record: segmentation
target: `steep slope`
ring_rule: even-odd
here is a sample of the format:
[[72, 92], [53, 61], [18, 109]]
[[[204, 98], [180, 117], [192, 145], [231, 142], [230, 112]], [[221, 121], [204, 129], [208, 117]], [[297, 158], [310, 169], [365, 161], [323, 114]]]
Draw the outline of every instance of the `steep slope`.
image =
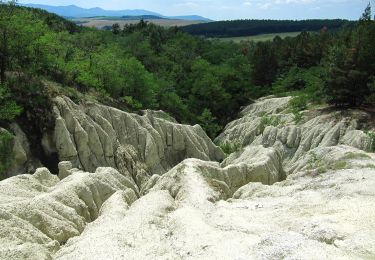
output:
[[186, 158], [196, 158], [204, 160], [222, 160], [224, 156], [223, 152], [215, 146], [199, 125], [193, 126], [182, 125], [169, 121], [167, 115], [155, 113], [148, 111], [142, 116], [125, 112], [95, 103], [88, 103], [83, 106], [78, 106], [67, 97], [57, 97], [55, 110], [56, 116], [56, 124], [54, 133], [50, 136], [45, 136], [44, 140], [50, 140], [45, 142], [46, 150], [58, 153], [60, 161], [71, 161], [74, 166], [90, 172], [95, 171], [96, 167], [107, 166], [116, 168], [121, 173], [134, 181], [140, 188], [151, 175], [164, 173]]
[[[164, 173], [186, 158], [196, 158], [204, 160], [221, 161], [224, 157], [223, 152], [215, 146], [199, 125], [192, 126], [177, 124], [164, 112], [145, 111], [143, 115], [128, 113], [96, 103], [88, 102], [78, 105], [66, 97], [56, 97], [54, 104], [54, 112], [56, 120], [54, 132], [45, 133], [41, 142], [45, 154], [53, 157], [57, 156], [62, 161], [71, 161], [73, 166], [92, 173], [99, 167], [112, 167], [118, 169], [120, 173], [126, 176], [140, 186], [152, 175]], [[10, 169], [6, 176], [11, 176], [25, 172], [22, 164], [13, 166], [19, 171]], [[8, 130], [21, 138], [23, 133], [16, 134], [21, 131]], [[27, 140], [23, 140], [23, 149], [28, 150]], [[14, 143], [14, 151], [19, 150], [19, 143]]]
[[[243, 110], [242, 117], [228, 125], [217, 141], [239, 143], [241, 148], [220, 163], [221, 154], [197, 127], [182, 126], [161, 118], [164, 114], [148, 111], [142, 116], [130, 114], [97, 104], [77, 105], [63, 97], [56, 100], [57, 125], [53, 135], [45, 138], [53, 141], [44, 143], [51, 151], [54, 143], [61, 159], [71, 159], [59, 164], [59, 179], [44, 169], [38, 169], [34, 175], [16, 176], [0, 183], [0, 243], [0, 259], [22, 259], [27, 255], [32, 259], [268, 259], [371, 259], [375, 257], [375, 211], [375, 154], [364, 151], [370, 149], [372, 140], [360, 130], [368, 115], [360, 110], [347, 113], [306, 111], [303, 122], [297, 124], [287, 110], [289, 98], [268, 98], [259, 100]], [[131, 146], [135, 156], [123, 164], [126, 169], [148, 169], [143, 179], [114, 163], [119, 171], [109, 168], [99, 168], [90, 174], [72, 167], [80, 167], [88, 171], [99, 164], [110, 164], [113, 160], [98, 148], [109, 151], [122, 145]], [[173, 135], [171, 147], [166, 146], [169, 134], [168, 127], [180, 131], [180, 138]], [[174, 142], [182, 141], [194, 153], [173, 149]], [[188, 158], [191, 154], [199, 156], [178, 162], [172, 155], [180, 152], [179, 158]], [[265, 117], [281, 118], [268, 126]], [[114, 139], [118, 146], [105, 145]], [[195, 135], [196, 142], [185, 141]], [[145, 153], [149, 149], [157, 151]]]

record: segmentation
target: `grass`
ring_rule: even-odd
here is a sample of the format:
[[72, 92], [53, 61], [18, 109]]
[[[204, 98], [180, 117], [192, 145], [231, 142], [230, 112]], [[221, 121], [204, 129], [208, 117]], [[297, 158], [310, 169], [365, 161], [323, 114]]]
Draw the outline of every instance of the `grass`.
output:
[[347, 154], [341, 159], [351, 160], [360, 159], [370, 159], [372, 158], [368, 155], [363, 153], [355, 153], [351, 152]]
[[372, 142], [372, 146], [371, 148], [372, 152], [375, 152], [375, 132], [371, 131], [365, 131], [366, 134], [371, 138]]
[[284, 33], [264, 34], [252, 36], [231, 37], [223, 38], [211, 38], [226, 42], [232, 41], [237, 43], [242, 42], [252, 41], [257, 42], [271, 41], [277, 36], [278, 36], [284, 39], [284, 38], [289, 37], [294, 37], [298, 36], [301, 32], [288, 32]]
[[226, 155], [229, 155], [240, 150], [241, 146], [239, 143], [235, 142], [232, 143], [228, 142], [224, 142], [226, 143], [219, 144], [219, 146]]
[[[322, 174], [327, 172], [330, 170], [340, 170], [347, 169], [349, 166], [345, 159], [349, 159], [345, 157], [341, 159], [334, 162], [330, 162], [328, 163], [321, 160], [315, 152], [310, 152], [311, 157], [310, 158], [307, 164], [308, 164], [308, 170], [311, 170], [316, 169], [318, 174]], [[354, 157], [359, 158], [357, 157], [361, 155], [359, 154], [354, 154], [347, 157]]]
[[260, 126], [260, 130], [262, 134], [267, 126], [272, 126], [276, 127], [285, 123], [286, 122], [281, 121], [281, 120], [278, 116], [272, 115], [270, 116], [264, 115], [261, 117]]

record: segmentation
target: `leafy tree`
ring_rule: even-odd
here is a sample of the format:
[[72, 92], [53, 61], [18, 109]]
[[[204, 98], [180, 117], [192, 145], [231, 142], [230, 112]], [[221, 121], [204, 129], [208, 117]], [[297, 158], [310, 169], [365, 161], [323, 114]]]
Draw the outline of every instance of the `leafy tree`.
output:
[[255, 47], [251, 55], [250, 60], [252, 66], [251, 75], [252, 80], [253, 84], [260, 86], [267, 86], [271, 84], [276, 77], [277, 71], [277, 61], [275, 52], [271, 43], [267, 42], [259, 42]]
[[0, 85], [0, 120], [12, 120], [22, 113], [22, 108], [16, 104], [17, 103], [11, 99], [13, 99], [11, 94], [8, 89], [5, 85]]
[[197, 119], [201, 126], [205, 129], [207, 133], [211, 138], [215, 138], [221, 129], [221, 127], [215, 122], [216, 120], [216, 118], [214, 117], [209, 109], [205, 108], [202, 113]]
[[116, 23], [112, 25], [112, 33], [116, 35], [118, 35], [121, 31], [120, 25], [117, 23]]
[[360, 20], [361, 21], [370, 21], [371, 19], [371, 5], [369, 2], [367, 6], [364, 11], [364, 12], [361, 17]]

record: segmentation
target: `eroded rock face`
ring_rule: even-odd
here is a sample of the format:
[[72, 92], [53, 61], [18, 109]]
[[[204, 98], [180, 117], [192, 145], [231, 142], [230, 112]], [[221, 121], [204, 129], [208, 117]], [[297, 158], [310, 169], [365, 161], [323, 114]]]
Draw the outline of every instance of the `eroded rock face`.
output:
[[234, 121], [227, 125], [224, 131], [215, 141], [221, 143], [237, 144], [241, 147], [251, 146], [254, 150], [256, 146], [273, 147], [281, 157], [284, 170], [287, 174], [291, 173], [290, 167], [308, 152], [318, 147], [327, 147], [336, 146], [341, 144], [354, 147], [366, 151], [370, 151], [372, 146], [372, 139], [362, 131], [358, 129], [360, 125], [360, 121], [369, 120], [369, 115], [362, 111], [334, 112], [319, 113], [312, 116], [306, 115], [301, 123], [296, 123], [293, 115], [288, 110], [288, 104], [290, 97], [284, 98], [273, 98], [260, 100], [246, 107], [241, 113], [242, 117]]
[[[16, 176], [0, 183], [0, 259], [273, 259], [374, 259], [375, 253], [375, 154], [367, 152], [372, 141], [359, 129], [358, 115], [344, 115], [334, 112], [308, 117], [300, 124], [296, 124], [292, 115], [287, 112], [288, 98], [267, 98], [258, 101], [244, 110], [243, 118], [230, 123], [218, 140], [240, 143], [242, 147], [220, 162], [212, 159], [221, 159], [221, 154], [197, 127], [182, 126], [164, 118], [163, 113], [147, 111], [144, 116], [130, 114], [95, 104], [81, 107], [62, 97], [59, 105], [55, 136], [56, 147], [60, 155], [65, 154], [68, 160], [59, 164], [59, 177], [51, 175], [46, 168], [38, 169], [34, 175]], [[117, 168], [97, 168], [93, 174], [76, 169], [77, 165], [82, 168], [111, 163]], [[264, 115], [275, 117], [280, 124], [264, 125]]]
[[85, 106], [78, 106], [66, 97], [57, 97], [55, 110], [57, 116], [54, 137], [55, 146], [61, 161], [71, 161], [75, 167], [81, 168], [87, 171], [95, 171], [96, 167], [108, 166], [118, 169], [120, 173], [136, 182], [140, 187], [154, 174], [163, 174], [184, 159], [189, 158], [218, 161], [223, 159], [224, 155], [220, 149], [214, 145], [200, 126], [179, 125], [168, 118], [164, 119], [162, 112], [146, 112], [144, 116], [124, 112], [116, 109], [93, 103], [85, 104]]
[[98, 168], [95, 173], [88, 173], [75, 169], [70, 169], [71, 174], [61, 182], [57, 176], [53, 175], [45, 168], [40, 168], [32, 175], [20, 175], [0, 182], [0, 259], [47, 259], [71, 238], [80, 235], [88, 223], [99, 217], [102, 206], [110, 196], [118, 191], [122, 191], [123, 197], [129, 205], [139, 197], [139, 193], [137, 187], [133, 185], [131, 181], [111, 168]]
[[33, 173], [37, 167], [41, 167], [42, 166], [38, 159], [33, 156], [30, 149], [30, 144], [26, 135], [21, 129], [17, 123], [11, 123], [8, 130], [0, 128], [0, 133], [6, 133], [13, 138], [9, 141], [11, 148], [9, 151], [0, 151], [8, 153], [6, 157], [7, 163], [5, 171], [6, 172], [0, 173], [3, 177], [9, 177], [14, 176], [25, 173]]
[[[332, 170], [322, 173], [301, 172], [289, 175], [287, 180], [271, 186], [251, 182], [241, 187], [232, 195], [230, 190], [231, 180], [220, 175], [217, 164], [193, 159], [185, 161], [150, 184], [143, 197], [128, 208], [119, 196], [114, 198], [116, 206], [111, 207], [118, 213], [103, 210], [103, 215], [86, 228], [82, 235], [71, 240], [55, 255], [55, 259], [101, 259], [106, 257], [112, 259], [276, 259], [318, 259], [322, 258], [337, 259], [372, 259], [375, 255], [375, 238], [372, 234], [375, 230], [374, 211], [375, 163], [375, 156], [350, 147], [352, 153], [359, 153], [363, 156], [352, 159], [350, 169]], [[341, 151], [333, 151], [328, 155], [335, 157]], [[365, 161], [373, 165], [364, 165]], [[337, 150], [345, 150], [345, 146]]]

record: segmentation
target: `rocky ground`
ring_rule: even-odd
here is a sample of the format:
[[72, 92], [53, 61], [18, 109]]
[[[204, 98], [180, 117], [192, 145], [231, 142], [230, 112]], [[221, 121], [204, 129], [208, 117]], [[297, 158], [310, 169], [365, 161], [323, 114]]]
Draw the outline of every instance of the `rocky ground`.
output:
[[55, 102], [56, 123], [54, 132], [44, 134], [42, 144], [46, 154], [57, 154], [60, 161], [58, 177], [45, 168], [38, 168], [34, 174], [17, 175], [41, 164], [30, 153], [25, 134], [13, 124], [16, 136], [13, 149], [18, 158], [7, 174], [15, 176], [0, 182], [0, 259], [375, 259], [375, 154], [371, 153], [374, 141], [362, 130], [370, 115], [360, 110], [340, 111], [305, 111], [299, 123], [288, 109], [289, 98], [268, 98], [260, 99], [243, 110], [239, 119], [230, 123], [215, 141], [233, 148], [232, 153], [227, 157], [207, 136], [200, 126], [180, 125], [162, 112], [146, 111], [141, 115], [126, 113], [116, 109], [93, 103], [78, 105], [65, 97], [58, 97]]

